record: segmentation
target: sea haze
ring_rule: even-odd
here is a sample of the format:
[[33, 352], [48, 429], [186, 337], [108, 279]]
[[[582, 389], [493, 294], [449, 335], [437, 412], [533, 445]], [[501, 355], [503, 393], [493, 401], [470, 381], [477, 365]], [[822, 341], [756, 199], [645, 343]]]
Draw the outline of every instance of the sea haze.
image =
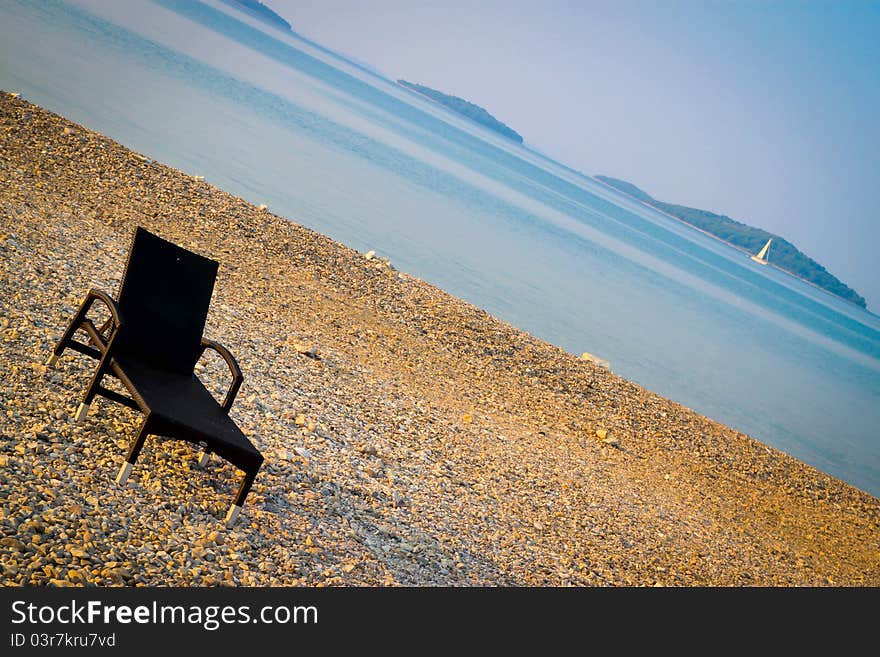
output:
[[0, 4], [0, 87], [102, 133], [139, 152], [189, 173], [357, 249], [390, 257], [395, 267], [432, 283], [573, 354], [587, 351], [609, 360], [614, 372], [880, 497], [880, 318], [750, 258], [605, 186], [487, 130], [306, 39], [271, 28], [221, 2], [166, 0], [136, 4], [81, 0], [75, 2], [14, 0]]

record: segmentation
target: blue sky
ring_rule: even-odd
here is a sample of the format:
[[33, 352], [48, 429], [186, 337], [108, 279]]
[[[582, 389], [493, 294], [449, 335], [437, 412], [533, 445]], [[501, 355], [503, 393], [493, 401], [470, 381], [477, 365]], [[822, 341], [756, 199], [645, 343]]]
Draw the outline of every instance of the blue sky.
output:
[[605, 174], [630, 180], [657, 198], [722, 213], [785, 237], [867, 298], [870, 310], [880, 311], [880, 126], [880, 1], [729, 2], [675, 0], [542, 2], [448, 0], [431, 2], [378, 0], [265, 0], [303, 35], [372, 65], [390, 77], [419, 82], [478, 103], [550, 156], [587, 174]]

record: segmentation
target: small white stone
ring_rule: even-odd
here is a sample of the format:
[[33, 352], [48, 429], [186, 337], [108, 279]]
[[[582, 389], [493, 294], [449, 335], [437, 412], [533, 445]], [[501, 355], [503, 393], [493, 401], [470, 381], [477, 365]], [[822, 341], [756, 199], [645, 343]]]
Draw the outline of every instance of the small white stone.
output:
[[315, 346], [307, 343], [298, 342], [293, 344], [293, 348], [300, 354], [313, 358], [317, 357], [317, 350]]
[[609, 361], [600, 358], [588, 352], [583, 352], [579, 359], [591, 362], [597, 365], [606, 369], [610, 369], [610, 365]]

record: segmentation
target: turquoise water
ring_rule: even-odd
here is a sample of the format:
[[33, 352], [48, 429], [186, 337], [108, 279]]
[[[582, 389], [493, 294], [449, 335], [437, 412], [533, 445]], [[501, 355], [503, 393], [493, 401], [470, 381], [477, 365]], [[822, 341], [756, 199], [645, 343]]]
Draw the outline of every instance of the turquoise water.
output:
[[0, 4], [0, 87], [103, 133], [137, 151], [192, 174], [360, 250], [389, 256], [396, 267], [428, 281], [576, 355], [586, 350], [609, 360], [615, 372], [880, 497], [880, 318], [773, 269], [757, 265], [741, 254], [545, 157], [487, 132], [310, 41], [265, 27], [218, 1], [164, 0], [134, 4], [81, 0], [71, 3], [16, 1]]

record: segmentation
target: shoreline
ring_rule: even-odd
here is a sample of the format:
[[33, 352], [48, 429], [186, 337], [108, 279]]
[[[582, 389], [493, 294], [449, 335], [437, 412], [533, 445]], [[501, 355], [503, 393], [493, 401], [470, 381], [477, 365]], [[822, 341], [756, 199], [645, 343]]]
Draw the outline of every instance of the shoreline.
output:
[[[26, 101], [0, 91], [0, 366], [9, 374], [0, 385], [0, 461], [5, 498], [0, 501], [0, 581], [1, 585], [194, 586], [880, 586], [880, 499], [541, 340], [421, 280], [149, 158]], [[238, 359], [246, 378], [231, 414], [267, 458], [237, 524], [226, 530], [221, 522], [238, 476], [218, 458], [199, 470], [196, 451], [186, 443], [149, 438], [125, 488], [112, 482], [140, 416], [101, 399], [83, 425], [71, 420], [90, 369], [86, 359], [67, 352], [53, 371], [42, 363], [89, 287], [115, 293], [133, 229], [138, 225], [221, 262], [205, 336], [224, 342]], [[198, 375], [220, 390], [225, 382], [222, 364], [211, 361]]]

